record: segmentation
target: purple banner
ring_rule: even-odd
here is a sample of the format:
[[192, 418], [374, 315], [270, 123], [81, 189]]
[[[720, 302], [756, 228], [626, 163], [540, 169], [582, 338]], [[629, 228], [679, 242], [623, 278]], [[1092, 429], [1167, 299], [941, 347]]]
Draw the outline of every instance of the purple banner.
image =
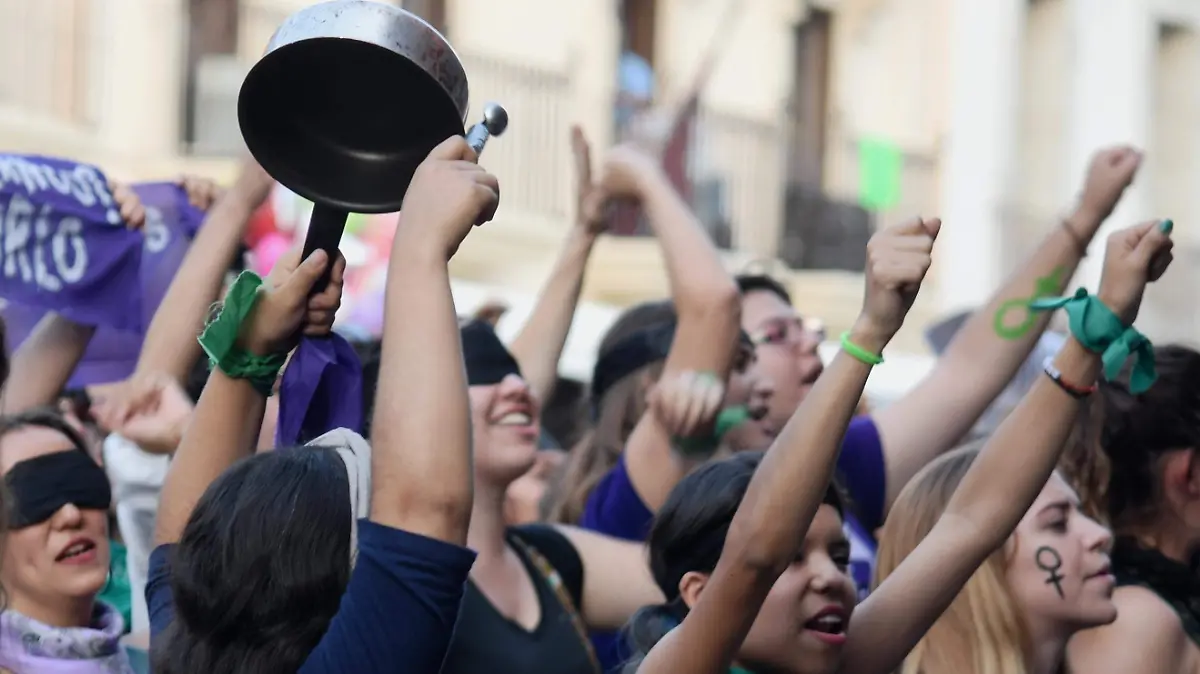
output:
[[[140, 309], [139, 328], [122, 330], [105, 324], [98, 328], [70, 382], [71, 387], [122, 380], [133, 373], [143, 341], [144, 326], [148, 326], [204, 217], [204, 213], [189, 204], [185, 190], [173, 183], [138, 183], [132, 186], [146, 208], [145, 234], [133, 233], [142, 247], [135, 290], [126, 297], [112, 296], [113, 301], [128, 301], [129, 296], [139, 300]], [[24, 341], [48, 309], [43, 306], [10, 302], [2, 311], [8, 330], [8, 348], [10, 353]], [[72, 316], [72, 311], [64, 311], [65, 315]]]
[[127, 229], [109, 191], [106, 178], [98, 168], [69, 161], [35, 156], [0, 155], [0, 276], [0, 296], [6, 300], [57, 312], [82, 324], [111, 326], [120, 329], [141, 329], [143, 320], [138, 289], [142, 234]]

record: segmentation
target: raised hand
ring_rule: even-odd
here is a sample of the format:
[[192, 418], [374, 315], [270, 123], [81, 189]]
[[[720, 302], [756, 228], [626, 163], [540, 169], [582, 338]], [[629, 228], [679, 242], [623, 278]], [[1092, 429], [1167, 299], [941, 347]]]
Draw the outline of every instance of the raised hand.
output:
[[661, 171], [659, 163], [653, 155], [632, 144], [623, 144], [610, 149], [605, 155], [601, 168], [601, 173], [598, 185], [605, 195], [616, 199], [637, 201], [641, 199], [643, 187], [647, 178]]
[[145, 223], [145, 209], [139, 197], [128, 184], [109, 179], [109, 187], [122, 219], [129, 229], [140, 229]]
[[92, 413], [102, 428], [119, 434], [149, 452], [161, 454], [173, 452], [177, 447], [192, 416], [193, 404], [174, 378], [166, 375], [142, 375], [125, 383], [109, 392], [104, 399], [93, 402]]
[[463, 137], [454, 136], [435, 147], [417, 169], [403, 201], [395, 240], [400, 246], [420, 246], [424, 241], [436, 247], [448, 262], [473, 226], [484, 224], [493, 218], [499, 203], [499, 186], [497, 178], [476, 164], [477, 156]]
[[932, 263], [931, 253], [941, 225], [940, 219], [915, 218], [880, 231], [873, 235], [867, 245], [866, 284], [863, 308], [857, 327], [858, 331], [873, 335], [886, 342], [899, 330], [916, 297], [924, 278]]
[[724, 383], [712, 374], [689, 371], [682, 371], [673, 376], [665, 375], [656, 383], [649, 393], [647, 402], [662, 425], [675, 437], [693, 437], [703, 425], [713, 421], [721, 406], [725, 391]]
[[328, 335], [341, 299], [345, 260], [339, 257], [334, 265], [328, 286], [321, 292], [311, 296], [309, 294], [328, 264], [328, 257], [324, 251], [314, 251], [304, 262], [297, 264], [301, 250], [293, 249], [279, 261], [265, 280], [253, 309], [243, 324], [238, 339], [243, 348], [255, 355], [285, 354], [295, 346], [301, 333], [308, 335]]
[[472, 315], [473, 319], [483, 321], [494, 327], [496, 327], [501, 319], [510, 309], [509, 305], [501, 300], [497, 299], [493, 299], [486, 302], [474, 311]]
[[575, 178], [576, 178], [577, 224], [590, 234], [600, 234], [607, 230], [610, 222], [605, 213], [607, 196], [601, 186], [594, 182], [590, 146], [581, 128], [576, 124], [571, 130], [571, 141]]
[[1117, 315], [1126, 326], [1131, 325], [1136, 318], [1146, 285], [1160, 278], [1173, 259], [1172, 251], [1173, 242], [1169, 235], [1173, 225], [1170, 220], [1156, 220], [1146, 222], [1115, 232], [1109, 236], [1105, 256], [1100, 284], [1097, 297]]
[[1126, 189], [1134, 179], [1143, 159], [1143, 152], [1127, 145], [1103, 149], [1094, 154], [1090, 162], [1079, 204], [1080, 211], [1086, 216], [1085, 220], [1097, 227], [1110, 215]]
[[176, 183], [182, 187], [186, 193], [190, 204], [198, 210], [207, 211], [216, 200], [225, 192], [216, 182], [211, 179], [199, 176], [185, 174], [176, 180]]

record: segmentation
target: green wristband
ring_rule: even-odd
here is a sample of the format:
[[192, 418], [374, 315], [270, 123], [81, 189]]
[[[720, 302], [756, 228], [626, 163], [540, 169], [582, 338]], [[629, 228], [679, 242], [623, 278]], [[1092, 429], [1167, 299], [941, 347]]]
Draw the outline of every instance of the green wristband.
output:
[[258, 299], [263, 280], [253, 272], [243, 271], [228, 290], [220, 311], [214, 319], [207, 324], [198, 341], [209, 358], [210, 366], [218, 369], [231, 378], [248, 380], [263, 396], [270, 396], [279, 373], [286, 361], [287, 354], [253, 355], [237, 346], [237, 340], [242, 324], [249, 315]]
[[1152, 343], [1141, 333], [1131, 326], [1125, 326], [1109, 307], [1095, 297], [1089, 295], [1085, 289], [1079, 288], [1072, 297], [1046, 298], [1036, 300], [1030, 304], [1031, 310], [1042, 311], [1064, 308], [1068, 316], [1070, 332], [1083, 348], [1101, 355], [1104, 378], [1110, 380], [1116, 379], [1127, 361], [1132, 357], [1134, 361], [1130, 379], [1130, 392], [1136, 395], [1148, 390], [1157, 378]]
[[850, 336], [850, 331], [841, 333], [840, 342], [841, 349], [847, 354], [865, 364], [873, 366], [884, 363], [884, 359], [881, 355], [872, 353], [851, 341]]

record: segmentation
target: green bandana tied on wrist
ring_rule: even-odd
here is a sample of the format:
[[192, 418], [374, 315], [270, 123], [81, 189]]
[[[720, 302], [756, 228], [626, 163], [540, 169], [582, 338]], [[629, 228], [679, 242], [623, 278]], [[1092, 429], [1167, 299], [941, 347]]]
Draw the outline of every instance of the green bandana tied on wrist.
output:
[[228, 290], [219, 314], [206, 326], [198, 341], [208, 356], [212, 367], [218, 368], [231, 378], [248, 380], [262, 396], [270, 396], [279, 372], [286, 361], [286, 354], [275, 354], [260, 356], [248, 353], [237, 345], [237, 340], [242, 324], [250, 313], [259, 297], [259, 290], [263, 284], [262, 278], [250, 271], [243, 271]]
[[1036, 299], [1030, 305], [1032, 310], [1043, 311], [1064, 308], [1069, 318], [1070, 332], [1085, 349], [1101, 355], [1104, 377], [1110, 381], [1118, 377], [1126, 361], [1132, 356], [1134, 360], [1129, 389], [1135, 395], [1147, 391], [1157, 378], [1152, 344], [1145, 336], [1132, 327], [1125, 326], [1115, 314], [1101, 301], [1080, 287], [1071, 297]]

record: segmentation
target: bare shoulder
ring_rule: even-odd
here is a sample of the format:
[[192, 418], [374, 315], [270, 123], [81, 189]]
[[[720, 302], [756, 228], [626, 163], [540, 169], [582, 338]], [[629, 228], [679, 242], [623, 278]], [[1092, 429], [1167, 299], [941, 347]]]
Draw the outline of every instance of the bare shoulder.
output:
[[1142, 587], [1128, 586], [1116, 589], [1113, 598], [1118, 610], [1118, 618], [1111, 624], [1081, 632], [1071, 639], [1069, 650], [1072, 671], [1121, 674], [1160, 674], [1195, 671], [1197, 652], [1183, 628], [1182, 621], [1170, 606], [1151, 591]]

